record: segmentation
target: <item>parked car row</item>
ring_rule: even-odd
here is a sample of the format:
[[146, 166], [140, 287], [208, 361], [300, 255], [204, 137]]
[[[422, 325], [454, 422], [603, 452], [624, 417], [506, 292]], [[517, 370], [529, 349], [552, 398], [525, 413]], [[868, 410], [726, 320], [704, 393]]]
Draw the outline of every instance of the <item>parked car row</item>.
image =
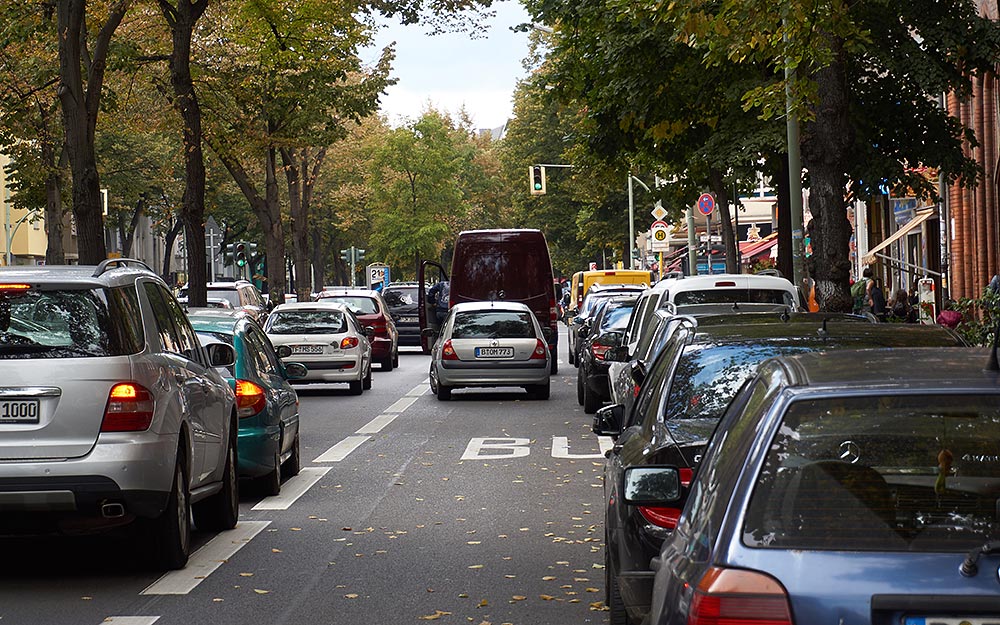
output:
[[[615, 439], [605, 465], [605, 573], [610, 622], [669, 625], [717, 622], [720, 614], [746, 623], [817, 623], [835, 614], [858, 614], [861, 622], [978, 622], [975, 615], [996, 615], [996, 579], [976, 579], [976, 561], [987, 556], [996, 567], [990, 541], [996, 540], [1000, 494], [1000, 464], [982, 450], [991, 449], [1000, 374], [986, 368], [986, 354], [969, 349], [954, 331], [941, 327], [875, 323], [870, 317], [798, 312], [792, 301], [767, 295], [747, 303], [740, 297], [709, 293], [665, 299], [675, 283], [647, 289], [633, 306], [627, 329], [599, 351], [618, 368], [611, 381], [616, 397], [629, 398], [596, 411], [593, 432]], [[927, 584], [957, 596], [952, 603], [923, 600]]]

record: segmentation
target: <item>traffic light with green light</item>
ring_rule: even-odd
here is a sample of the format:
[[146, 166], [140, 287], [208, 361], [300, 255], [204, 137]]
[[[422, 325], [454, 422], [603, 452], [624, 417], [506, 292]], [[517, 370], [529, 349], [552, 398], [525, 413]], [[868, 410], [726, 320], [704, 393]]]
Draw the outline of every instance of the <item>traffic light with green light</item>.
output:
[[530, 193], [533, 195], [542, 195], [546, 193], [545, 170], [543, 166], [534, 165], [530, 169]]
[[241, 268], [245, 267], [248, 263], [247, 248], [247, 244], [244, 242], [238, 242], [235, 247], [235, 262], [238, 267]]

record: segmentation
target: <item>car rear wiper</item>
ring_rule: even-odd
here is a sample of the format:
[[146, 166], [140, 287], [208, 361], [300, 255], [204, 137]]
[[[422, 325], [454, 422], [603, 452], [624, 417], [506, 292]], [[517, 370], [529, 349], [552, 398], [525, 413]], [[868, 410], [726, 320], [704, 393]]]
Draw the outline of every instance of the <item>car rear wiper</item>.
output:
[[990, 541], [981, 546], [971, 550], [962, 563], [960, 567], [960, 573], [966, 577], [974, 577], [978, 572], [978, 562], [979, 558], [985, 555], [1000, 553], [1000, 541]]

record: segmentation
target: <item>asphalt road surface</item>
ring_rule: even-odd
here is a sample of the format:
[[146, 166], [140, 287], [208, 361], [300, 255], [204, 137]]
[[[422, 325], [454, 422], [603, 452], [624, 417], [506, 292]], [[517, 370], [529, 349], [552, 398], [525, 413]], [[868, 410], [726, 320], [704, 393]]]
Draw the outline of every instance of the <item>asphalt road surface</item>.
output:
[[303, 469], [299, 476], [285, 480], [280, 496], [264, 498], [243, 484], [238, 528], [219, 534], [195, 532], [196, 552], [184, 570], [163, 574], [137, 563], [128, 542], [116, 537], [10, 538], [0, 540], [4, 564], [0, 580], [0, 625], [25, 624], [119, 625], [400, 624], [577, 625], [608, 622], [604, 608], [602, 447], [611, 443], [590, 433], [590, 420], [575, 401], [575, 369], [565, 363], [565, 335], [561, 336], [561, 365], [549, 400], [533, 400], [521, 389], [459, 390], [450, 402], [438, 402], [427, 386], [428, 357], [407, 348], [396, 371], [374, 373], [373, 388], [358, 397], [349, 396], [345, 385], [300, 387]]

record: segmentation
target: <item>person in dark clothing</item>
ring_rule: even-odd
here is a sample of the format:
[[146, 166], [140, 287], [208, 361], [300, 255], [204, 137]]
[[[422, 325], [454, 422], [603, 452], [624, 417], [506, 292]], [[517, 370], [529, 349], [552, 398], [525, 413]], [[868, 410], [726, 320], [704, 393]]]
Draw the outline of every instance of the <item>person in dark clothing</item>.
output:
[[869, 295], [871, 302], [871, 312], [881, 321], [885, 321], [887, 310], [885, 296], [880, 283], [878, 280], [874, 280]]

